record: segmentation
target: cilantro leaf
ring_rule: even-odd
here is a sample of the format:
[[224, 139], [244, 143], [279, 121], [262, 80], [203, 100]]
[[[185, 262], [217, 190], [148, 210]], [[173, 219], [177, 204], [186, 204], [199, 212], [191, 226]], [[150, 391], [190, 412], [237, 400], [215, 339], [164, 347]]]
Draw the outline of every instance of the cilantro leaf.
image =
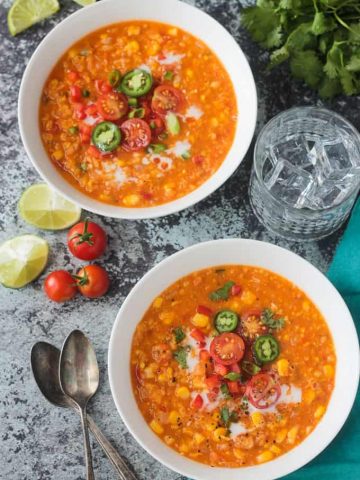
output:
[[220, 390], [223, 395], [225, 399], [229, 399], [232, 398], [232, 394], [231, 396], [228, 386], [225, 383], [221, 385]]
[[216, 290], [210, 293], [209, 296], [210, 300], [215, 301], [226, 300], [229, 298], [230, 292], [232, 286], [236, 284], [232, 281], [227, 281], [223, 286]]
[[350, 57], [349, 61], [346, 66], [346, 69], [351, 72], [359, 72], [360, 70], [360, 48], [357, 54], [354, 54]]
[[335, 41], [330, 49], [327, 54], [327, 59], [323, 69], [330, 79], [334, 79], [340, 76], [341, 71], [343, 68], [343, 53], [340, 47], [338, 42]]
[[249, 31], [253, 39], [258, 42], [263, 46], [267, 48], [272, 48], [281, 45], [281, 32], [280, 17], [273, 7], [273, 2], [262, 2], [261, 5], [254, 7], [250, 7], [243, 11], [242, 18], [242, 23]]
[[254, 375], [260, 372], [261, 368], [257, 365], [254, 363], [247, 361], [243, 361], [241, 365], [243, 370], [250, 375]]
[[286, 46], [285, 46], [273, 51], [270, 56], [270, 62], [268, 66], [269, 70], [276, 66], [282, 63], [288, 59], [290, 55], [290, 53]]
[[333, 18], [331, 17], [327, 17], [324, 12], [316, 12], [314, 18], [312, 25], [311, 30], [314, 35], [320, 35], [326, 32], [328, 32], [336, 28], [336, 24]]
[[320, 85], [319, 89], [319, 93], [322, 98], [331, 98], [341, 92], [342, 88], [340, 81], [336, 78], [332, 79], [325, 75]]
[[297, 78], [304, 80], [306, 84], [313, 88], [317, 87], [320, 81], [323, 76], [323, 67], [321, 62], [314, 50], [304, 50], [295, 53], [290, 62], [290, 66], [292, 74]]
[[275, 313], [269, 308], [265, 308], [267, 309], [264, 309], [261, 315], [260, 320], [262, 323], [272, 329], [278, 330], [284, 327], [285, 323], [285, 319], [282, 317], [275, 318]]
[[239, 380], [241, 376], [240, 373], [234, 372], [229, 372], [223, 377], [231, 381], [235, 381]]
[[187, 359], [187, 349], [184, 347], [179, 347], [173, 354], [174, 359], [179, 363], [180, 367], [184, 369], [188, 368]]
[[228, 428], [231, 422], [237, 422], [238, 418], [238, 416], [236, 412], [235, 411], [231, 412], [229, 411], [228, 407], [222, 407], [220, 411], [220, 419], [222, 424], [227, 428]]
[[175, 342], [178, 343], [179, 343], [186, 338], [186, 336], [184, 332], [181, 327], [177, 327], [173, 329], [173, 334], [175, 338]]
[[355, 44], [359, 44], [360, 46], [360, 22], [356, 23], [351, 23], [349, 26], [350, 30], [349, 31], [349, 42]]
[[344, 68], [341, 72], [340, 75], [340, 81], [344, 91], [346, 95], [354, 95], [359, 91], [360, 87], [360, 80], [356, 80], [355, 75], [351, 72], [349, 71]]

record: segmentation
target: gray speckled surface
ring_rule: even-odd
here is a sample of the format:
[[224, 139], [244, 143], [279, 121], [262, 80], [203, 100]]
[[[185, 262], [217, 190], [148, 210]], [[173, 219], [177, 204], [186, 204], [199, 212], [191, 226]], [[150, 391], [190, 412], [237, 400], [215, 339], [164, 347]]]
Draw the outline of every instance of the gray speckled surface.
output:
[[[60, 346], [66, 335], [74, 328], [80, 328], [89, 334], [97, 351], [101, 372], [101, 386], [90, 406], [92, 415], [113, 443], [133, 466], [140, 479], [173, 480], [182, 478], [160, 465], [138, 446], [120, 420], [111, 397], [106, 369], [107, 348], [111, 327], [119, 307], [132, 286], [153, 265], [168, 255], [196, 242], [223, 237], [248, 237], [265, 240], [284, 246], [300, 254], [324, 271], [332, 256], [339, 233], [323, 241], [303, 244], [290, 243], [266, 232], [252, 214], [247, 195], [247, 189], [252, 149], [245, 160], [229, 181], [214, 194], [197, 206], [167, 218], [140, 222], [121, 221], [92, 217], [105, 227], [109, 235], [110, 245], [102, 262], [107, 265], [112, 278], [112, 288], [105, 298], [90, 302], [78, 296], [75, 302], [63, 305], [53, 304], [46, 300], [42, 291], [43, 277], [20, 291], [10, 290], [0, 287], [1, 330], [0, 343], [0, 479], [12, 480], [84, 479], [84, 472], [80, 425], [73, 413], [52, 407], [41, 396], [31, 376], [29, 360], [30, 348], [35, 341], [46, 340]], [[22, 147], [18, 129], [16, 108], [18, 88], [25, 65], [39, 42], [52, 27], [78, 7], [69, 0], [62, 2], [61, 12], [49, 20], [32, 28], [16, 38], [9, 37], [5, 18], [10, 1], [6, 0], [0, 5], [0, 82], [2, 94], [0, 98], [0, 148], [2, 176], [0, 204], [0, 241], [25, 232], [39, 233], [50, 243], [51, 251], [48, 269], [77, 267], [78, 262], [69, 256], [65, 247], [65, 233], [40, 233], [23, 222], [17, 212], [17, 201], [25, 187], [39, 180]], [[247, 55], [254, 73], [259, 93], [259, 129], [267, 120], [280, 111], [294, 105], [321, 103], [313, 92], [289, 78], [285, 67], [270, 74], [265, 73], [266, 55], [254, 45], [239, 25], [240, 1], [233, 0], [191, 0], [220, 22], [232, 33]], [[360, 99], [341, 97], [328, 106], [343, 114], [360, 128]], [[98, 447], [94, 445], [94, 461], [97, 479], [116, 479], [114, 472]]]

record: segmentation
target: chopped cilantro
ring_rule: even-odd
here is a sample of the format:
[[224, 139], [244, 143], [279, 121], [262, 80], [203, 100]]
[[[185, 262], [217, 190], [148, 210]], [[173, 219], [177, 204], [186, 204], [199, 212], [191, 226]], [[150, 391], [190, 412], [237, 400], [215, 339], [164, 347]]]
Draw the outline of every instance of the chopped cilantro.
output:
[[177, 327], [173, 329], [173, 334], [175, 338], [176, 343], [180, 343], [181, 341], [185, 339], [186, 336], [184, 332], [181, 327]]
[[232, 286], [236, 284], [232, 281], [227, 281], [223, 286], [216, 290], [210, 293], [209, 296], [210, 300], [214, 301], [227, 300], [229, 297], [231, 289]]
[[220, 411], [220, 418], [221, 422], [225, 427], [229, 427], [229, 426], [231, 422], [235, 422], [238, 420], [238, 416], [236, 412], [235, 411], [231, 412], [229, 411], [228, 407], [222, 407]]
[[244, 371], [245, 372], [250, 375], [254, 375], [260, 372], [261, 368], [257, 365], [254, 363], [247, 361], [243, 361], [241, 365], [241, 366]]
[[222, 384], [220, 388], [221, 393], [223, 394], [224, 398], [228, 399], [232, 398], [232, 395], [231, 395], [228, 387], [227, 384]]
[[275, 318], [275, 313], [269, 308], [265, 308], [267, 309], [264, 309], [261, 315], [260, 320], [263, 324], [267, 326], [271, 329], [278, 330], [284, 327], [285, 323], [285, 319], [282, 317]]
[[241, 376], [240, 373], [234, 372], [229, 372], [223, 377], [231, 381], [235, 381], [239, 380]]
[[188, 368], [187, 361], [187, 353], [188, 349], [185, 347], [179, 347], [173, 354], [174, 359], [179, 363], [180, 367], [184, 369]]

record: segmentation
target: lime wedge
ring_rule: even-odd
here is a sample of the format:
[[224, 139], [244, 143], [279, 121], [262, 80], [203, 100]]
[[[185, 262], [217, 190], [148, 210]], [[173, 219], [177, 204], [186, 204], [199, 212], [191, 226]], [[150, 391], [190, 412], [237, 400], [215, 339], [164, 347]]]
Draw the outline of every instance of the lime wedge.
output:
[[35, 184], [28, 188], [22, 195], [19, 202], [19, 208], [20, 214], [25, 221], [39, 228], [49, 230], [60, 230], [70, 227], [80, 219], [81, 209], [76, 205], [65, 199], [54, 191], [46, 184]]
[[96, 2], [96, 0], [72, 0], [76, 3], [82, 6], [86, 6], [92, 4]]
[[20, 288], [33, 280], [39, 276], [45, 267], [48, 259], [48, 245], [46, 241], [34, 235], [22, 235], [9, 240], [0, 245], [0, 283], [9, 288]]
[[60, 7], [58, 1], [59, 0], [15, 0], [8, 13], [8, 26], [10, 33], [14, 36], [38, 22], [50, 16], [58, 11]]

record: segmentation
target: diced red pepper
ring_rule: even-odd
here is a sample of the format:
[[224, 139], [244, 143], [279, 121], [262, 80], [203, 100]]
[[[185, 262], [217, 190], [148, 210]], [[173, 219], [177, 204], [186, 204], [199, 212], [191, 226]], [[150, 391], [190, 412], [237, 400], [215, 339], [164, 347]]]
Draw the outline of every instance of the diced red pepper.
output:
[[212, 390], [216, 388], [219, 388], [221, 383], [221, 377], [218, 375], [214, 374], [212, 375], [211, 375], [205, 379], [205, 382], [209, 390]]
[[204, 363], [205, 363], [209, 362], [210, 358], [210, 352], [204, 349], [199, 351], [199, 360]]
[[196, 156], [192, 157], [192, 160], [195, 165], [201, 165], [204, 161], [205, 160], [204, 156], [200, 155], [194, 155]]
[[240, 392], [240, 387], [238, 382], [236, 381], [228, 381], [227, 383], [230, 393], [235, 394], [241, 393]]
[[238, 285], [236, 284], [231, 287], [231, 296], [235, 296], [240, 294], [242, 292], [242, 288]]
[[75, 102], [79, 102], [80, 101], [82, 97], [82, 93], [80, 87], [76, 85], [72, 85], [71, 87], [70, 85], [70, 97], [71, 101]]
[[210, 317], [212, 316], [213, 312], [211, 309], [203, 305], [199, 305], [196, 310], [197, 312], [197, 313], [209, 316]]
[[85, 106], [81, 103], [74, 103], [73, 105], [75, 118], [79, 120], [81, 120], [85, 118], [86, 117], [85, 110]]
[[90, 116], [97, 114], [97, 108], [96, 104], [90, 104], [92, 105], [88, 105], [85, 110], [86, 114]]
[[203, 344], [204, 345], [206, 344], [205, 340], [205, 336], [203, 332], [196, 328], [195, 328], [191, 331], [190, 336], [193, 338], [201, 345]]
[[219, 375], [224, 376], [228, 373], [228, 368], [224, 365], [217, 363], [215, 363], [214, 366], [214, 372]]
[[208, 400], [211, 402], [215, 401], [219, 393], [219, 388], [216, 388], [214, 389], [208, 393], [207, 394]]
[[95, 81], [95, 86], [98, 92], [104, 94], [109, 93], [113, 91], [113, 87], [110, 84], [103, 80], [98, 79], [96, 80]]
[[237, 363], [233, 363], [235, 364], [230, 365], [229, 370], [230, 372], [241, 373], [241, 371], [240, 367]]
[[96, 158], [102, 158], [102, 154], [101, 153], [94, 145], [90, 145], [87, 150], [88, 154]]
[[200, 409], [203, 405], [203, 398], [198, 394], [194, 399], [192, 403], [192, 406], [197, 409]]
[[84, 144], [89, 144], [91, 140], [91, 135], [89, 135], [85, 133], [80, 131], [79, 135], [80, 137], [81, 143]]
[[73, 83], [74, 82], [79, 79], [79, 74], [77, 72], [73, 71], [69, 71], [68, 73], [67, 71], [67, 77], [69, 81]]

